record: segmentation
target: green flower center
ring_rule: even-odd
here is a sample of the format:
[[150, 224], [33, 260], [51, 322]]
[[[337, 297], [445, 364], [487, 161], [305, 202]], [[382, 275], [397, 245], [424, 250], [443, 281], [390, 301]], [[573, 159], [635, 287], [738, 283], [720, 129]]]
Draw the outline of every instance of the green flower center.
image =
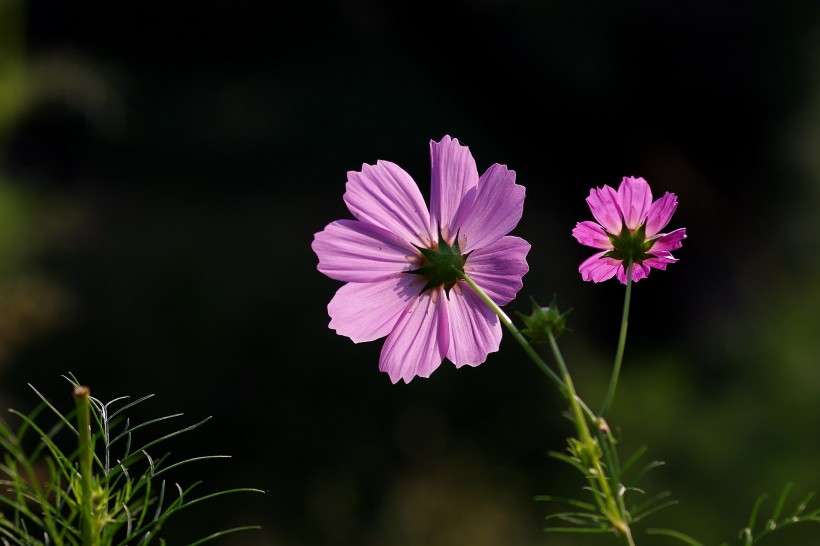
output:
[[432, 248], [415, 247], [421, 252], [422, 264], [418, 269], [407, 271], [407, 273], [424, 276], [428, 281], [422, 292], [432, 288], [443, 286], [447, 292], [461, 279], [464, 272], [464, 266], [469, 254], [462, 254], [458, 241], [458, 233], [452, 245], [448, 244], [446, 240], [439, 233], [439, 243]]
[[603, 256], [628, 263], [639, 264], [645, 260], [652, 257], [648, 252], [654, 244], [657, 239], [646, 240], [644, 224], [637, 228], [634, 232], [630, 232], [625, 225], [619, 235], [607, 234], [614, 248]]

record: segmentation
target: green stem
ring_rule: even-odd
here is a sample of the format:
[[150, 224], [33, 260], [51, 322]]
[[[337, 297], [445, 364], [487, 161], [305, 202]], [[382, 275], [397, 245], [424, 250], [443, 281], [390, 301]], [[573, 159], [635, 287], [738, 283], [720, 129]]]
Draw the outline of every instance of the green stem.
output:
[[461, 272], [460, 276], [491, 309], [499, 318], [501, 322], [513, 336], [538, 367], [557, 387], [564, 396], [569, 397], [569, 393], [567, 387], [561, 379], [546, 363], [538, 354], [510, 319], [490, 297], [469, 277], [465, 274]]
[[595, 495], [602, 513], [607, 517], [618, 533], [627, 538], [627, 543], [632, 544], [631, 532], [619, 509], [601, 460], [600, 448], [592, 436], [580, 399], [576, 394], [570, 374], [553, 333], [549, 330], [548, 335], [550, 348], [562, 374], [570, 394], [568, 398], [576, 426], [577, 433], [583, 444], [588, 458], [585, 462], [596, 479], [603, 501], [601, 501], [599, 495]]
[[605, 416], [612, 404], [619, 379], [620, 372], [624, 354], [628, 323], [629, 312], [631, 297], [633, 263], [630, 261], [627, 266], [626, 273], [627, 280], [624, 301], [619, 339], [613, 369], [605, 399], [598, 414], [600, 418]]
[[552, 332], [548, 332], [549, 343], [562, 377], [557, 375], [538, 354], [509, 318], [492, 299], [463, 272], [460, 276], [493, 311], [534, 362], [556, 385], [569, 402], [578, 434], [587, 454], [590, 473], [594, 473], [601, 494], [593, 493], [603, 515], [607, 517], [618, 535], [623, 537], [628, 546], [635, 546], [627, 523], [622, 517], [601, 461], [600, 450], [592, 436], [587, 420], [587, 414], [593, 423], [599, 420], [577, 395], [568, 369]]
[[81, 509], [83, 542], [84, 546], [99, 546], [99, 535], [93, 501], [93, 462], [94, 452], [91, 434], [90, 419], [90, 388], [82, 386], [74, 389], [74, 396], [77, 409], [77, 418], [79, 441], [79, 470], [81, 482]]

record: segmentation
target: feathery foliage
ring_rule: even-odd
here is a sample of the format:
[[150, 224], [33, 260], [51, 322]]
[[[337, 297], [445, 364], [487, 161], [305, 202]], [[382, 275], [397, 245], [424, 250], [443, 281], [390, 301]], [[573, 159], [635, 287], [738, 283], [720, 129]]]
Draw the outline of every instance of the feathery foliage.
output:
[[[199, 481], [184, 488], [177, 483], [168, 484], [165, 476], [172, 469], [191, 463], [229, 457], [224, 455], [205, 455], [171, 462], [167, 453], [160, 456], [150, 455], [165, 440], [196, 429], [207, 422], [208, 418], [139, 444], [135, 440], [134, 432], [182, 416], [178, 413], [134, 424], [124, 412], [154, 396], [148, 395], [129, 402], [127, 396], [104, 403], [95, 397], [72, 376], [65, 378], [73, 385], [77, 409], [63, 413], [33, 387], [29, 385], [41, 402], [29, 415], [9, 409], [20, 421], [16, 429], [0, 419], [0, 446], [3, 452], [0, 464], [0, 544], [24, 546], [112, 546], [166, 544], [158, 534], [167, 521], [176, 514], [194, 505], [235, 493], [264, 492], [253, 488], [230, 489], [199, 495]], [[199, 545], [226, 534], [259, 527], [244, 526], [215, 532], [193, 542], [189, 546]], [[45, 424], [50, 415], [52, 424]]]

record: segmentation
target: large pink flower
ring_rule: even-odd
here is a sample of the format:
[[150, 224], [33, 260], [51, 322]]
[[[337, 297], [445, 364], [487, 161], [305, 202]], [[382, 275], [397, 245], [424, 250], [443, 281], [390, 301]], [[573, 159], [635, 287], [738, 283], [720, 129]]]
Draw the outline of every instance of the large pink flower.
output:
[[498, 318], [459, 275], [465, 273], [499, 306], [510, 302], [522, 286], [522, 277], [528, 270], [526, 256], [531, 246], [522, 239], [506, 235], [519, 223], [523, 210], [525, 187], [515, 184], [515, 172], [495, 163], [479, 178], [475, 162], [468, 148], [446, 135], [439, 143], [431, 141], [432, 180], [429, 212], [416, 183], [405, 171], [391, 162], [379, 161], [374, 165], [363, 165], [361, 172], [349, 171], [344, 200], [356, 220], [337, 220], [315, 235], [312, 247], [319, 259], [318, 270], [334, 279], [346, 282], [328, 305], [331, 328], [359, 343], [387, 336], [381, 352], [379, 366], [395, 383], [402, 379], [408, 382], [415, 376], [428, 377], [446, 357], [457, 366], [479, 364], [500, 347], [501, 327]]
[[667, 265], [677, 261], [670, 252], [680, 248], [686, 235], [684, 227], [668, 233], [659, 233], [669, 222], [677, 206], [676, 195], [667, 192], [659, 199], [653, 202], [651, 191], [647, 182], [642, 178], [624, 177], [617, 191], [607, 185], [602, 188], [591, 189], [587, 202], [593, 215], [597, 222], [587, 221], [578, 223], [571, 233], [580, 243], [602, 250], [583, 262], [578, 268], [584, 281], [602, 282], [615, 276], [626, 285], [626, 269], [629, 262], [633, 263], [632, 280], [637, 281], [647, 276], [652, 268], [664, 270]]

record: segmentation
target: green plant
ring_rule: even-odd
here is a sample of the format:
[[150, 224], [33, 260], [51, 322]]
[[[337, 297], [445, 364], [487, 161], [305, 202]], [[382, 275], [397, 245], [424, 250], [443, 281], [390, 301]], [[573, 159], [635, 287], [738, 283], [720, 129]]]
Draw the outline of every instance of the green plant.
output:
[[[41, 403], [29, 414], [9, 410], [21, 421], [16, 429], [0, 419], [0, 445], [4, 451], [0, 465], [0, 540], [3, 545], [111, 546], [167, 544], [158, 533], [171, 517], [192, 506], [233, 493], [263, 492], [253, 488], [237, 488], [193, 496], [201, 481], [184, 488], [175, 482], [173, 489], [167, 485], [166, 477], [171, 470], [190, 463], [228, 457], [224, 455], [207, 455], [171, 462], [167, 453], [157, 458], [149, 453], [166, 440], [198, 428], [210, 418], [151, 439], [140, 445], [134, 445], [134, 432], [177, 418], [183, 414], [175, 414], [135, 423], [125, 416], [126, 411], [154, 396], [148, 395], [129, 402], [124, 396], [105, 403], [90, 395], [90, 391], [71, 376], [68, 380], [74, 388], [75, 409], [64, 414], [30, 384]], [[227, 534], [259, 527], [243, 526], [214, 532], [189, 544], [195, 546]], [[42, 425], [44, 409], [56, 416], [56, 422], [50, 425]]]

